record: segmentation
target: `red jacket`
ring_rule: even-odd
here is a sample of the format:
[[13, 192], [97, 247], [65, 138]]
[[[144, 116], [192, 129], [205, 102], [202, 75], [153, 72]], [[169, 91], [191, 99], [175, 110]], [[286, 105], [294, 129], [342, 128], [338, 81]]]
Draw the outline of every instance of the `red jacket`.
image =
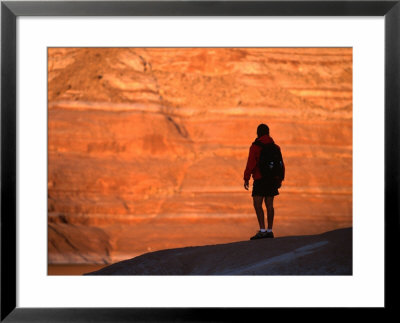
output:
[[[247, 163], [246, 168], [244, 172], [244, 180], [246, 181], [250, 180], [251, 174], [253, 178], [255, 180], [262, 178], [261, 173], [258, 166], [259, 156], [260, 158], [261, 147], [257, 145], [253, 144], [252, 144], [249, 151], [249, 154]], [[268, 135], [264, 135], [259, 138], [256, 139], [256, 141], [260, 141], [265, 144], [272, 143], [274, 142], [272, 138]]]

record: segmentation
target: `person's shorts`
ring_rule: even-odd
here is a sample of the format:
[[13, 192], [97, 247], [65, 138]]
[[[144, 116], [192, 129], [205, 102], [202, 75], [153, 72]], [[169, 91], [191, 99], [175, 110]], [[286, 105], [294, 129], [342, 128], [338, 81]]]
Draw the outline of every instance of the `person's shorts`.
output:
[[258, 179], [253, 181], [253, 185], [252, 196], [274, 196], [279, 195], [279, 192], [276, 186], [273, 182], [261, 179]]

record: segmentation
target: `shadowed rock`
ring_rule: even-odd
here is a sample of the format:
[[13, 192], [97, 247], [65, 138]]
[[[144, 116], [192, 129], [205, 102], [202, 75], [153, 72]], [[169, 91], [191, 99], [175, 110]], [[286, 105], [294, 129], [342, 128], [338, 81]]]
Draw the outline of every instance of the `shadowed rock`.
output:
[[225, 244], [164, 250], [146, 254], [127, 260], [119, 262], [86, 275], [352, 275], [352, 228], [344, 228], [317, 235], [301, 236], [293, 236], [271, 239], [264, 239], [252, 241], [247, 241]]

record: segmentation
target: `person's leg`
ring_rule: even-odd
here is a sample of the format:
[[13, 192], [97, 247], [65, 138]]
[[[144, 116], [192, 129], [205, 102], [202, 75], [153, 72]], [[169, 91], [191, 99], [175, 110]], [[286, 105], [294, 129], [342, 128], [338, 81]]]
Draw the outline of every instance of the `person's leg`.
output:
[[253, 203], [256, 213], [260, 229], [265, 229], [265, 226], [264, 213], [262, 205], [264, 197], [262, 196], [253, 196]]
[[274, 209], [273, 204], [274, 196], [269, 196], [265, 197], [265, 202], [267, 213], [267, 217], [268, 229], [271, 230], [272, 230], [274, 217]]

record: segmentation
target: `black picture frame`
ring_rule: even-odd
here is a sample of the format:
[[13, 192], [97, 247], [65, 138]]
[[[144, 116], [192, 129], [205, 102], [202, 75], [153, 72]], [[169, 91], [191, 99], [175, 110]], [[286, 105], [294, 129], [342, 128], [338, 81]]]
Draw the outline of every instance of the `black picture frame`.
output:
[[[1, 322], [86, 322], [171, 321], [239, 321], [242, 314], [251, 317], [267, 316], [265, 309], [191, 308], [22, 308], [16, 307], [16, 188], [16, 130], [16, 20], [18, 16], [383, 16], [385, 20], [385, 190], [385, 310], [395, 309], [397, 304], [395, 297], [399, 280], [395, 264], [398, 253], [400, 224], [399, 217], [399, 179], [400, 151], [399, 147], [400, 67], [400, 0], [388, 1], [261, 1], [81, 1], [2, 1], [1, 6], [1, 296]], [[273, 309], [278, 312], [283, 313], [282, 309]]]

